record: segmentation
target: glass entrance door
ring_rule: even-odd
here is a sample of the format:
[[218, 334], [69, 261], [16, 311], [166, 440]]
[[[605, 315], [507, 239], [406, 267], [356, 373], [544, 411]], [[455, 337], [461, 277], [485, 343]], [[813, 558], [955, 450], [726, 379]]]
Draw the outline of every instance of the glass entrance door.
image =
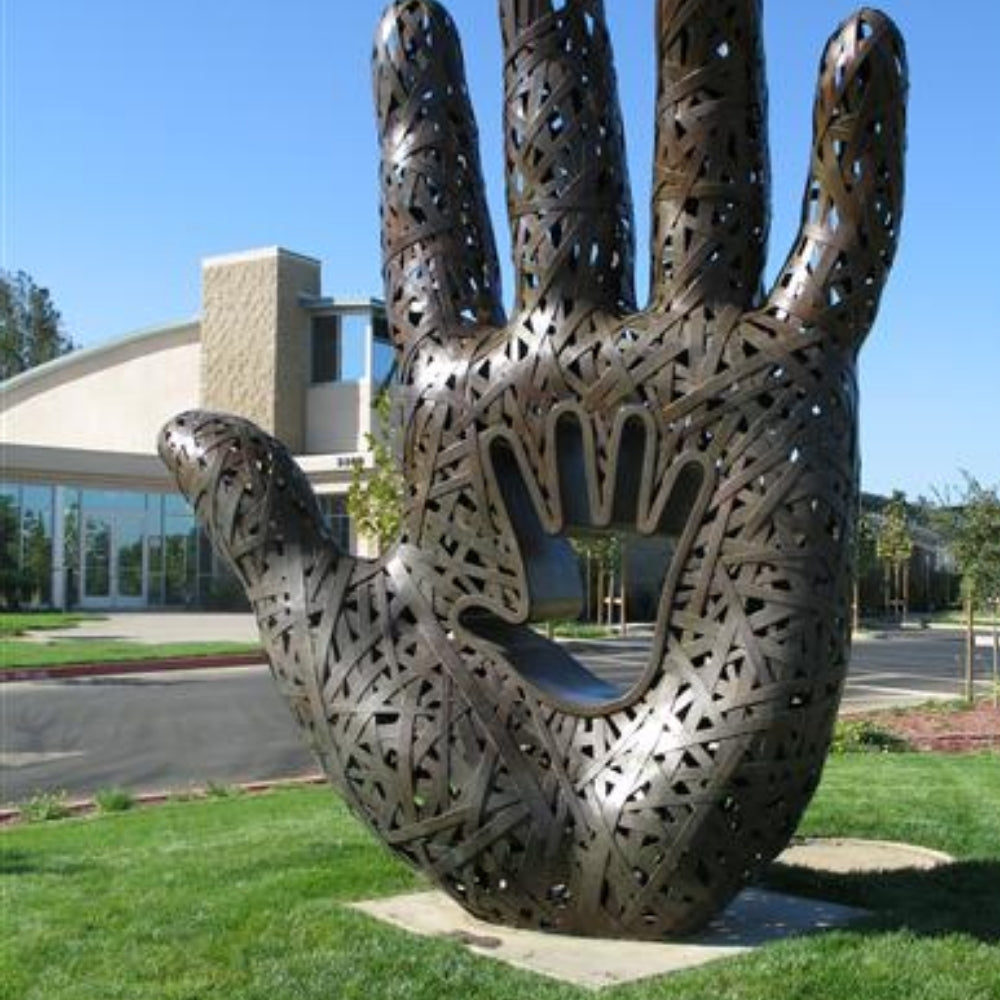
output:
[[118, 515], [115, 520], [114, 545], [114, 578], [117, 605], [146, 605], [145, 528], [144, 517]]
[[86, 606], [110, 605], [112, 596], [111, 579], [112, 518], [97, 514], [89, 514], [85, 517], [82, 535], [82, 557], [81, 561], [82, 579], [82, 604]]
[[114, 607], [118, 608], [141, 607], [146, 605], [147, 556], [146, 547], [145, 519], [143, 515], [120, 512], [92, 512], [85, 515], [81, 542], [82, 596], [81, 605], [88, 607]]

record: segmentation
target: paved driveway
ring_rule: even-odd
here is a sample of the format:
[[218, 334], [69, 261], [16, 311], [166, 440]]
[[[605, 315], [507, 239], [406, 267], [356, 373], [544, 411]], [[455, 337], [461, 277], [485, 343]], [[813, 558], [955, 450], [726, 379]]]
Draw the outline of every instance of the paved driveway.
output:
[[[103, 787], [122, 786], [138, 791], [157, 791], [210, 781], [233, 782], [297, 776], [316, 770], [264, 666], [0, 685], [2, 720], [0, 728], [0, 801], [20, 801], [41, 790], [64, 789], [73, 795], [89, 794]], [[844, 701], [846, 710], [956, 696], [960, 689], [962, 635], [958, 632], [896, 633], [857, 642]], [[598, 674], [625, 687], [637, 677], [648, 653], [649, 637], [638, 637], [567, 644]], [[989, 649], [978, 650], [982, 689], [987, 683]]]

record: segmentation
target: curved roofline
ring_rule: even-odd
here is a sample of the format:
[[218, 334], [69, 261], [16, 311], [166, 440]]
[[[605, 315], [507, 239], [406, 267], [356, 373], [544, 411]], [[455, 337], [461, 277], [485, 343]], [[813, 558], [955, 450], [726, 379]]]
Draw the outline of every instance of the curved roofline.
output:
[[201, 337], [200, 317], [187, 320], [148, 327], [92, 347], [75, 350], [32, 368], [0, 383], [0, 409], [80, 375], [88, 374], [103, 367], [124, 362], [140, 354], [147, 354], [197, 341]]

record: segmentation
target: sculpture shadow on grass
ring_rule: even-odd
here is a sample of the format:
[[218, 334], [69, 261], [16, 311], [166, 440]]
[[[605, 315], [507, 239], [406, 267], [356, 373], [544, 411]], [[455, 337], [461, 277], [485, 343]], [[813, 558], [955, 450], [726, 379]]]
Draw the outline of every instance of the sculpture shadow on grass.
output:
[[92, 870], [94, 866], [65, 858], [53, 859], [40, 859], [36, 853], [20, 850], [2, 850], [0, 854], [0, 876], [78, 876], [84, 872]]
[[958, 933], [988, 944], [1000, 944], [1000, 861], [956, 861], [936, 868], [846, 874], [821, 872], [801, 867], [776, 863], [762, 873], [761, 884], [768, 889], [840, 903], [872, 911], [872, 916], [851, 928], [858, 933], [879, 933], [903, 929], [917, 935], [939, 937]]

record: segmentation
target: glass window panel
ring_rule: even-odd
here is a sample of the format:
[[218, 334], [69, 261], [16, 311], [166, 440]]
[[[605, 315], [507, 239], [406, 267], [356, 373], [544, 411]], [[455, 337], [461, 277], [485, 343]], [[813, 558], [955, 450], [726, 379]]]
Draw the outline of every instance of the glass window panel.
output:
[[176, 516], [181, 515], [190, 516], [192, 513], [190, 505], [184, 496], [176, 493], [166, 494], [163, 499], [165, 516]]
[[374, 339], [372, 345], [373, 356], [372, 367], [372, 380], [378, 385], [384, 384], [394, 379], [395, 353], [392, 343], [384, 340]]
[[213, 572], [214, 554], [212, 543], [205, 532], [198, 530], [198, 544], [199, 572], [210, 576]]
[[118, 519], [116, 525], [116, 550], [117, 596], [125, 598], [141, 598], [144, 593], [143, 555], [144, 543], [143, 519], [130, 517]]
[[179, 604], [186, 605], [194, 602], [196, 590], [196, 555], [197, 533], [192, 515], [188, 514], [182, 516], [172, 515], [164, 517], [164, 599], [167, 604]]
[[346, 509], [346, 496], [326, 494], [319, 497], [320, 507], [327, 525], [336, 544], [346, 551], [350, 549], [351, 521]]
[[64, 541], [64, 563], [66, 570], [65, 597], [68, 607], [74, 607], [80, 603], [80, 558], [81, 550], [80, 527], [80, 498], [78, 490], [67, 490], [64, 496], [63, 523]]
[[51, 510], [53, 505], [53, 492], [52, 487], [44, 486], [34, 486], [24, 485], [21, 491], [21, 505], [23, 509], [40, 512]]
[[146, 508], [147, 494], [140, 492], [128, 491], [83, 490], [83, 506], [85, 511], [129, 511], [144, 512]]
[[84, 596], [91, 598], [108, 598], [111, 593], [111, 523], [108, 518], [92, 515], [86, 517], [84, 521], [83, 573], [84, 577]]
[[17, 606], [23, 601], [21, 567], [21, 544], [19, 488], [8, 484], [4, 484], [0, 489], [0, 603], [11, 608]]
[[311, 382], [316, 383], [338, 382], [340, 376], [340, 318], [334, 314], [313, 317], [311, 335]]
[[147, 554], [149, 571], [151, 575], [161, 573], [163, 568], [163, 538], [158, 534], [152, 534], [147, 537]]
[[43, 491], [48, 493], [48, 506], [36, 506], [46, 498], [34, 488], [25, 487], [22, 496], [26, 496], [31, 490], [32, 507], [23, 507], [21, 521], [21, 562], [23, 594], [21, 598], [31, 605], [48, 604], [51, 600], [52, 550], [52, 531], [51, 490]]
[[20, 513], [19, 492], [17, 487], [4, 484], [0, 491], [0, 556], [5, 564], [14, 567], [19, 566], [20, 560]]
[[213, 609], [235, 611], [249, 611], [249, 601], [239, 580], [223, 559], [217, 557], [211, 576], [206, 576], [202, 581], [202, 590], [201, 597], [203, 604]]
[[160, 535], [162, 523], [162, 494], [149, 494], [147, 497], [147, 506], [145, 518], [145, 531], [147, 535]]
[[366, 377], [367, 361], [367, 349], [370, 321], [368, 313], [353, 313], [342, 316], [341, 381], [357, 381]]

